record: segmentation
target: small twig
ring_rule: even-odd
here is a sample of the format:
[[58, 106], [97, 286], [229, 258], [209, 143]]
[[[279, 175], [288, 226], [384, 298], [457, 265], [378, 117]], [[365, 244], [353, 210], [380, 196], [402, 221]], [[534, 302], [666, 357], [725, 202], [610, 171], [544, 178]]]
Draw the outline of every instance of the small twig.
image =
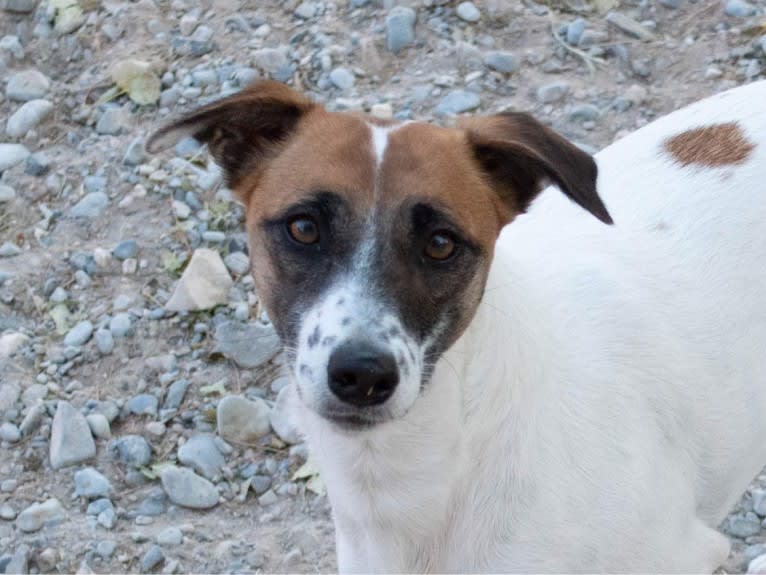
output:
[[602, 59], [592, 56], [581, 50], [569, 45], [559, 37], [556, 31], [551, 11], [550, 13], [549, 11], [551, 23], [551, 34], [556, 42], [566, 50], [571, 53], [579, 57], [583, 60], [591, 74], [595, 73], [597, 65], [604, 65], [605, 63]]

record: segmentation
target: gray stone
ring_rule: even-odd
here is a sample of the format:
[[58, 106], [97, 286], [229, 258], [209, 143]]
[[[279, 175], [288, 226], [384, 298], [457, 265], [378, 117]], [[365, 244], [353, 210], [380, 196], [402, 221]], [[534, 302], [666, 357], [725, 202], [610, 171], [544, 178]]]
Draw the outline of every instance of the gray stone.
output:
[[9, 54], [16, 60], [22, 60], [25, 55], [24, 49], [18, 37], [16, 36], [8, 35], [0, 38], [0, 61], [3, 58], [2, 53]]
[[140, 567], [142, 573], [148, 573], [157, 567], [165, 561], [165, 557], [163, 551], [159, 546], [153, 544], [147, 551], [142, 558]]
[[26, 159], [25, 166], [25, 173], [37, 177], [44, 175], [49, 171], [51, 165], [51, 161], [45, 152], [38, 152], [30, 154]]
[[270, 489], [257, 498], [260, 505], [264, 506], [268, 506], [273, 504], [277, 502], [278, 498], [276, 494], [273, 490]]
[[599, 108], [591, 104], [582, 104], [575, 106], [569, 111], [568, 115], [569, 121], [596, 121], [600, 116], [600, 112]]
[[579, 18], [568, 24], [566, 36], [566, 42], [573, 46], [578, 46], [585, 30], [586, 24], [585, 20], [583, 18]]
[[175, 106], [181, 97], [182, 93], [180, 87], [174, 86], [170, 88], [161, 92], [160, 97], [159, 106], [162, 108], [169, 108]]
[[123, 164], [130, 166], [135, 166], [141, 164], [146, 158], [146, 154], [143, 139], [139, 137], [134, 139], [130, 142], [123, 158]]
[[218, 73], [212, 69], [200, 69], [192, 72], [192, 85], [200, 87], [205, 87], [215, 85], [218, 83]]
[[39, 1], [40, 0], [0, 0], [0, 10], [5, 10], [10, 12], [29, 13], [35, 9]]
[[110, 320], [109, 325], [110, 334], [115, 338], [122, 338], [127, 336], [131, 332], [132, 326], [132, 322], [129, 313], [123, 312], [114, 315]]
[[238, 366], [248, 369], [256, 368], [273, 358], [280, 350], [281, 344], [273, 326], [254, 322], [245, 324], [237, 321], [230, 321], [221, 324], [217, 327], [214, 336], [216, 350], [234, 361]]
[[29, 573], [28, 567], [29, 551], [29, 547], [25, 545], [20, 545], [11, 557], [11, 559], [4, 568], [3, 572], [9, 575], [12, 574], [25, 574]]
[[165, 511], [165, 506], [167, 497], [163, 489], [158, 487], [152, 489], [149, 494], [139, 505], [133, 513], [137, 515], [148, 516], [155, 516], [162, 515]]
[[331, 71], [329, 76], [330, 80], [335, 87], [343, 91], [349, 90], [354, 86], [355, 80], [354, 74], [348, 69], [344, 67], [337, 67]]
[[183, 507], [195, 509], [208, 509], [214, 507], [218, 502], [218, 492], [211, 482], [186, 468], [168, 467], [161, 472], [161, 480], [163, 488], [172, 502]]
[[110, 530], [113, 529], [116, 523], [117, 519], [116, 513], [114, 509], [106, 509], [97, 515], [97, 523], [105, 528]]
[[240, 396], [229, 396], [220, 400], [217, 409], [217, 426], [219, 435], [225, 440], [237, 443], [252, 443], [270, 431], [270, 409], [264, 401], [258, 398], [250, 400]]
[[0, 492], [5, 493], [12, 493], [17, 489], [18, 483], [16, 479], [5, 479], [0, 482]]
[[36, 99], [27, 102], [9, 117], [6, 126], [6, 133], [13, 138], [19, 138], [24, 136], [31, 130], [44, 120], [54, 110], [54, 105], [50, 101], [42, 99]]
[[268, 476], [264, 475], [254, 475], [251, 480], [251, 486], [256, 495], [262, 495], [267, 492], [270, 488], [272, 483], [272, 478]]
[[47, 413], [47, 409], [44, 403], [41, 401], [38, 403], [30, 407], [27, 412], [19, 428], [21, 433], [25, 437], [29, 437], [38, 429]]
[[625, 33], [629, 35], [644, 41], [651, 41], [655, 39], [655, 35], [649, 30], [637, 21], [623, 13], [613, 11], [606, 15], [606, 21], [613, 25]]
[[757, 514], [762, 517], [766, 517], [766, 490], [758, 489], [754, 489], [752, 493], [753, 511]]
[[250, 261], [248, 256], [241, 252], [234, 252], [228, 254], [224, 259], [224, 263], [231, 272], [237, 275], [245, 275], [250, 269]]
[[202, 145], [199, 141], [192, 137], [185, 137], [178, 141], [175, 146], [174, 149], [175, 154], [180, 157], [187, 158], [191, 157], [199, 153], [202, 148]]
[[270, 420], [271, 426], [277, 436], [286, 443], [291, 444], [299, 443], [301, 440], [301, 434], [299, 429], [293, 422], [290, 408], [293, 400], [294, 387], [288, 385], [280, 390], [273, 408], [270, 413]]
[[141, 436], [137, 435], [125, 435], [110, 442], [108, 448], [110, 454], [128, 467], [139, 468], [147, 465], [151, 459], [151, 448], [147, 441]]
[[478, 94], [460, 89], [451, 91], [443, 97], [434, 110], [435, 114], [441, 116], [458, 114], [479, 108], [481, 100]]
[[319, 6], [317, 2], [311, 1], [303, 1], [294, 11], [294, 15], [300, 18], [308, 20], [315, 17], [319, 10]]
[[6, 203], [11, 201], [16, 198], [16, 193], [14, 189], [8, 185], [0, 184], [0, 204]]
[[87, 176], [83, 179], [83, 188], [86, 193], [101, 193], [106, 192], [108, 182], [107, 178], [103, 176], [95, 175], [92, 174]]
[[129, 413], [136, 415], [145, 415], [156, 416], [158, 411], [158, 401], [157, 397], [151, 394], [140, 394], [132, 398], [127, 402], [126, 407]]
[[21, 438], [21, 432], [17, 426], [9, 422], [6, 422], [0, 425], [0, 440], [5, 441], [9, 443], [14, 443], [18, 442]]
[[87, 422], [84, 416], [70, 404], [59, 400], [52, 425], [50, 443], [50, 462], [53, 469], [58, 469], [83, 462], [95, 456], [96, 452], [96, 447]]
[[18, 246], [11, 242], [4, 242], [0, 247], [0, 258], [4, 258], [17, 256], [21, 254], [22, 250]]
[[724, 529], [731, 535], [740, 538], [746, 538], [760, 533], [760, 520], [755, 513], [749, 512], [744, 515], [740, 514], [729, 516]]
[[13, 74], [9, 79], [6, 88], [6, 96], [11, 100], [24, 102], [43, 98], [50, 88], [50, 80], [43, 74], [37, 70], [31, 69]]
[[679, 9], [682, 3], [682, 0], [658, 0], [660, 4], [666, 8], [671, 9]]
[[493, 70], [503, 73], [514, 73], [518, 71], [520, 66], [517, 58], [512, 53], [505, 51], [490, 51], [484, 57], [484, 62], [486, 66]]
[[478, 8], [472, 2], [466, 1], [468, 2], [461, 2], [456, 9], [456, 13], [459, 18], [467, 22], [472, 23], [478, 22], [481, 18], [481, 14]]
[[110, 540], [103, 540], [98, 542], [95, 549], [95, 553], [103, 560], [108, 560], [114, 555], [117, 546], [115, 542]]
[[233, 282], [218, 252], [203, 247], [195, 250], [190, 261], [176, 285], [172, 295], [165, 307], [170, 311], [196, 311], [210, 309], [226, 302], [228, 298], [228, 294]]
[[20, 144], [4, 143], [0, 143], [0, 173], [25, 161], [30, 154], [29, 150], [24, 146]]
[[548, 104], [558, 102], [564, 99], [570, 93], [570, 85], [564, 81], [555, 81], [541, 86], [537, 89], [536, 96], [538, 101]]
[[84, 497], [88, 499], [97, 499], [109, 497], [112, 488], [108, 479], [98, 471], [91, 467], [77, 471], [74, 476], [75, 486], [75, 493], [77, 496]]
[[117, 135], [121, 132], [123, 125], [123, 113], [120, 108], [110, 107], [103, 112], [96, 125], [96, 133], [103, 135]]
[[261, 69], [268, 72], [273, 73], [289, 65], [290, 61], [285, 48], [263, 48], [253, 52], [253, 58], [256, 66]]
[[724, 11], [727, 16], [741, 18], [749, 17], [754, 15], [757, 13], [757, 9], [754, 5], [742, 0], [728, 0], [725, 7]]
[[386, 18], [386, 34], [387, 48], [392, 52], [397, 53], [406, 47], [413, 44], [415, 40], [415, 34], [416, 12], [412, 8], [401, 6], [396, 6], [391, 10]]
[[103, 192], [93, 192], [85, 195], [75, 206], [70, 209], [70, 216], [76, 218], [95, 218], [101, 216], [108, 205], [109, 201], [108, 196]]
[[217, 447], [214, 437], [204, 434], [200, 434], [191, 437], [178, 451], [178, 458], [179, 462], [194, 469], [198, 473], [206, 478], [211, 479], [219, 475], [221, 468], [225, 463], [224, 457]]
[[64, 344], [68, 346], [82, 346], [90, 339], [93, 333], [94, 329], [92, 322], [85, 320], [80, 322], [70, 329], [64, 338]]
[[92, 413], [86, 416], [86, 420], [94, 436], [100, 439], [109, 439], [111, 436], [111, 432], [109, 420], [102, 413]]
[[106, 355], [110, 354], [114, 348], [114, 339], [110, 329], [100, 328], [95, 333], [94, 339], [97, 347], [100, 353]]
[[7, 502], [0, 504], [0, 519], [8, 521], [12, 521], [17, 517], [17, 513], [15, 509]]
[[178, 380], [169, 386], [163, 406], [164, 409], [178, 409], [182, 402], [188, 388], [192, 383], [188, 380]]
[[180, 528], [174, 527], [167, 527], [158, 534], [156, 540], [158, 544], [164, 547], [176, 546], [181, 544], [183, 541], [183, 534]]
[[119, 260], [124, 260], [136, 257], [138, 250], [138, 245], [136, 241], [132, 239], [120, 241], [113, 249], [111, 254]]
[[34, 503], [22, 511], [16, 519], [16, 525], [19, 530], [26, 533], [38, 531], [47, 523], [64, 520], [66, 516], [65, 510], [57, 499], [51, 498], [42, 503]]

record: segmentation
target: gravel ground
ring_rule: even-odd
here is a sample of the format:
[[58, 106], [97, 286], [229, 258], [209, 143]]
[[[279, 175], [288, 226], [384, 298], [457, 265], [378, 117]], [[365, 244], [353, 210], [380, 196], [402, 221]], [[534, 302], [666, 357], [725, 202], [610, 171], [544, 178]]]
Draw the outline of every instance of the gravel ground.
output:
[[[549, 5], [508, 0], [457, 2], [437, 0], [238, 1], [144, 0], [0, 0], [0, 573], [332, 571], [335, 567], [329, 505], [296, 434], [281, 412], [287, 387], [279, 344], [252, 291], [242, 213], [204, 151], [188, 139], [161, 157], [147, 157], [142, 146], [148, 131], [180, 111], [237, 90], [257, 77], [269, 77], [292, 83], [335, 109], [364, 110], [378, 116], [448, 121], [456, 113], [526, 109], [593, 152], [655, 118], [699, 98], [764, 76], [766, 65], [766, 2], [762, 0], [555, 0]], [[765, 570], [766, 537], [766, 477], [762, 475], [721, 527], [731, 536], [734, 551], [723, 571]]]

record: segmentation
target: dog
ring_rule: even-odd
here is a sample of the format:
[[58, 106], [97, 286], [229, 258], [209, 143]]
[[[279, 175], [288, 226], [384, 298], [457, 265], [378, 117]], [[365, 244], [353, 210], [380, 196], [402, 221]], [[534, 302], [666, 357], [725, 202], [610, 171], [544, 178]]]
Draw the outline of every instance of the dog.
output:
[[592, 157], [525, 113], [460, 118], [454, 127], [384, 121], [360, 114], [332, 112], [280, 83], [262, 81], [161, 128], [147, 144], [153, 152], [189, 135], [206, 144], [245, 207], [255, 287], [285, 347], [294, 388], [296, 414], [326, 485], [335, 523], [338, 567], [344, 572], [712, 572], [726, 559], [730, 544], [716, 528], [766, 460], [766, 82], [753, 83], [714, 96], [655, 121]]

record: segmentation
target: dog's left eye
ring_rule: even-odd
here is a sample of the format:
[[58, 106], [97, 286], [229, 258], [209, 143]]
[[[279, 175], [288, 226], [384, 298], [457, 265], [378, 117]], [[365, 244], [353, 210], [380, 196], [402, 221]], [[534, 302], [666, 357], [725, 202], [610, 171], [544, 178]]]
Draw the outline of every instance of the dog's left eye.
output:
[[313, 217], [303, 215], [292, 218], [288, 223], [288, 232], [292, 239], [301, 244], [310, 245], [317, 243], [319, 240], [319, 228], [317, 223]]
[[446, 261], [455, 253], [456, 247], [456, 242], [451, 236], [445, 232], [435, 232], [429, 239], [425, 249], [425, 255], [432, 260], [441, 261]]

